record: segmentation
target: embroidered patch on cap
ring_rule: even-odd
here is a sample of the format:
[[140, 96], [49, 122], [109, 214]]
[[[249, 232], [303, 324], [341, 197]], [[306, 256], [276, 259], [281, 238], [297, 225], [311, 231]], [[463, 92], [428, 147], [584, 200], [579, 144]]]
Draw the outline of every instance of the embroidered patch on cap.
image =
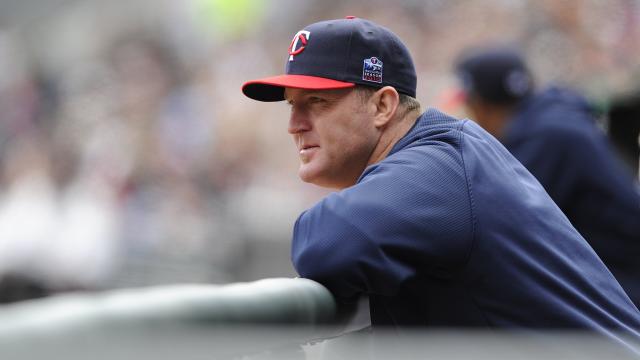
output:
[[383, 62], [376, 57], [372, 57], [364, 60], [362, 80], [373, 82], [382, 83]]

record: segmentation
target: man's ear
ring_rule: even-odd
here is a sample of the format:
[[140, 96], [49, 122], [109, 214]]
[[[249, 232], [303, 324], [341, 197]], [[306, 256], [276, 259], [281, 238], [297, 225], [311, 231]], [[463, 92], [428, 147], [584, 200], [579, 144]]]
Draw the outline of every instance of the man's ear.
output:
[[398, 93], [394, 87], [386, 86], [374, 92], [370, 99], [374, 108], [375, 113], [374, 116], [374, 126], [378, 128], [385, 126], [396, 114], [400, 102]]

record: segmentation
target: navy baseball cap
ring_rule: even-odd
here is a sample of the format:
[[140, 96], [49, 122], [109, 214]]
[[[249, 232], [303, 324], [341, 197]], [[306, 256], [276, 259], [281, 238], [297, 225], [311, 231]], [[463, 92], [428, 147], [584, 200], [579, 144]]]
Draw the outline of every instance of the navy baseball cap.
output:
[[533, 83], [531, 75], [520, 52], [514, 48], [508, 47], [491, 47], [482, 49], [469, 51], [457, 61], [455, 68], [465, 94], [475, 96], [492, 103], [502, 104], [515, 102], [529, 95], [533, 90]]
[[343, 19], [323, 21], [309, 25], [295, 34], [289, 46], [286, 62], [285, 74], [246, 82], [242, 87], [243, 93], [250, 98], [261, 101], [284, 101], [284, 91], [286, 87], [315, 90], [349, 88], [357, 84], [375, 87], [392, 86], [399, 92], [415, 98], [417, 79], [413, 61], [407, 48], [396, 35], [389, 30], [368, 20], [349, 16]]

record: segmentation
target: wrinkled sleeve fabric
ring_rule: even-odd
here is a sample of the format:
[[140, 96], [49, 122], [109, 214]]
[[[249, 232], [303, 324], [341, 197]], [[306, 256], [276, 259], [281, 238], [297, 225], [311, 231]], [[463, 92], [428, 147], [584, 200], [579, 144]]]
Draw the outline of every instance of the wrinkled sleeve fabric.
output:
[[348, 300], [362, 294], [395, 295], [405, 282], [418, 275], [449, 277], [467, 261], [473, 238], [473, 221], [472, 208], [463, 161], [458, 150], [449, 145], [436, 144], [399, 151], [378, 164], [369, 167], [356, 185], [328, 196], [299, 217], [294, 228], [292, 248], [292, 261], [299, 275], [323, 283], [338, 299]]

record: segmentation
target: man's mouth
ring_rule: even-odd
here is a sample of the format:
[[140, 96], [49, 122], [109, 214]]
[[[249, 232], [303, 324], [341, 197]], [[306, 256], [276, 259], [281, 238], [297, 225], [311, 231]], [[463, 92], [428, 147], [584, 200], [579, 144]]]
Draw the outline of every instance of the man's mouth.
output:
[[302, 138], [301, 136], [299, 139], [298, 137], [298, 148], [300, 152], [313, 148], [318, 147], [318, 146], [312, 143], [305, 143]]
[[309, 161], [312, 155], [319, 147], [320, 146], [312, 145], [304, 145], [300, 147], [299, 154], [302, 161], [305, 162]]

